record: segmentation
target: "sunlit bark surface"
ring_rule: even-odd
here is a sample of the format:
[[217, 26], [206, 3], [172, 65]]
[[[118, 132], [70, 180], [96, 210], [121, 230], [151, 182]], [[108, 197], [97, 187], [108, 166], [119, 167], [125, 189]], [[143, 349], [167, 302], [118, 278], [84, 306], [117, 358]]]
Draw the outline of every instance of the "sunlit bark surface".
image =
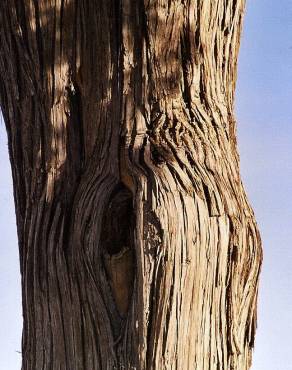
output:
[[21, 265], [24, 326], [23, 331], [23, 370], [245, 370], [250, 368], [256, 323], [256, 305], [261, 253], [260, 236], [240, 179], [233, 108], [237, 59], [245, 0], [38, 0], [0, 0], [0, 99], [8, 135], [13, 176]]

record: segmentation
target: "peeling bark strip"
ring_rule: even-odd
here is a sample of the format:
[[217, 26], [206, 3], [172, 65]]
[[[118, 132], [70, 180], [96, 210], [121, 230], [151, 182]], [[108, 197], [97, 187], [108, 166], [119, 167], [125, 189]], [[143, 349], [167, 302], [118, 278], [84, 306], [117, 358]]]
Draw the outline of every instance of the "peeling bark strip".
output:
[[244, 370], [250, 368], [256, 324], [256, 306], [259, 272], [262, 256], [260, 237], [240, 179], [233, 108], [237, 60], [244, 5], [244, 0], [94, 0], [0, 0], [0, 98], [7, 129], [13, 176], [21, 265], [24, 324], [23, 333], [23, 370], [164, 370]]

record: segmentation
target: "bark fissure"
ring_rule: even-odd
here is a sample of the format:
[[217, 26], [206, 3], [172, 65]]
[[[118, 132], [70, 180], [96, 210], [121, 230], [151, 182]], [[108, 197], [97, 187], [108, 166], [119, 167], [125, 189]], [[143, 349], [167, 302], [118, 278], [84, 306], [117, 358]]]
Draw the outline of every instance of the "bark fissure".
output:
[[133, 203], [132, 194], [124, 185], [120, 184], [116, 188], [111, 196], [110, 200], [105, 209], [105, 213], [103, 216], [103, 224], [101, 230], [100, 241], [105, 269], [109, 280], [114, 298], [120, 315], [124, 317], [127, 314], [132, 295], [133, 284], [135, 276], [135, 260], [133, 240], [133, 231], [135, 228], [133, 209]]

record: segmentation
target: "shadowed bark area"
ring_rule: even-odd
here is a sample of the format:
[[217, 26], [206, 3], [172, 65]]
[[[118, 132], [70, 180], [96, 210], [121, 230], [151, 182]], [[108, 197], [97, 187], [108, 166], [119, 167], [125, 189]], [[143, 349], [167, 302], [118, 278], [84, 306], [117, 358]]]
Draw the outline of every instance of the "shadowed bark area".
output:
[[234, 112], [234, 95], [238, 52], [245, 0], [54, 0], [1, 0], [0, 5], [0, 99], [7, 130], [13, 177], [21, 266], [24, 323], [23, 334], [23, 370], [181, 370], [246, 370], [250, 368], [255, 333], [258, 280], [262, 256], [261, 243], [253, 212], [248, 203], [240, 178]]

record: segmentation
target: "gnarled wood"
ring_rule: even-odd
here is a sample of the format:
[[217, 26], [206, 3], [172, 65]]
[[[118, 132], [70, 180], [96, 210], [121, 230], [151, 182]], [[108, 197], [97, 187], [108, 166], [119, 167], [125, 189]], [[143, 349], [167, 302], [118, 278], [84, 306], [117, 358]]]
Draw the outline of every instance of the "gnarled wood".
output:
[[8, 134], [13, 177], [21, 263], [24, 323], [23, 336], [23, 370], [110, 370], [114, 369], [159, 370], [246, 370], [250, 368], [256, 323], [256, 304], [259, 272], [262, 254], [258, 229], [240, 179], [233, 108], [237, 58], [245, 0], [139, 0], [55, 0], [2, 0], [0, 4], [0, 99]]

